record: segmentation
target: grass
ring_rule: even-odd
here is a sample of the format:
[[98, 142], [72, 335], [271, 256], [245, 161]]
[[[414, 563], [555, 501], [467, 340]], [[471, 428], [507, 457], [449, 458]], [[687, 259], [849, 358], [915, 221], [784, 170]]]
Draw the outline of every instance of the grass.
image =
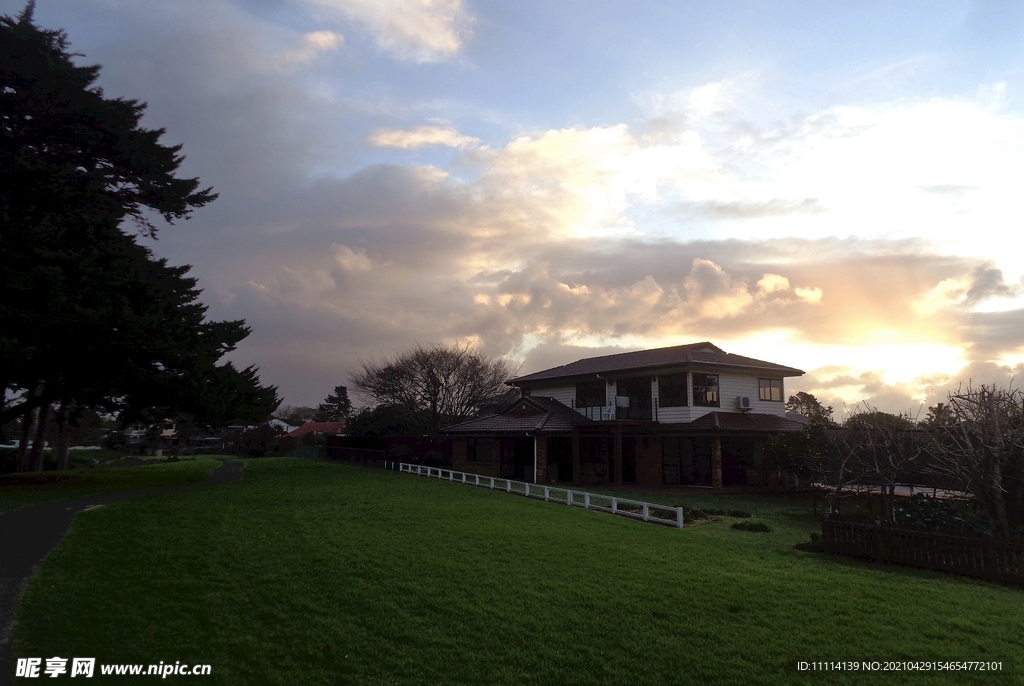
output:
[[1020, 660], [1024, 655], [1024, 591], [926, 572], [876, 567], [792, 549], [814, 529], [801, 503], [753, 499], [741, 506], [776, 529], [771, 536], [752, 536], [719, 520], [680, 530], [420, 477], [319, 462], [265, 458], [248, 462], [241, 483], [104, 506], [79, 514], [67, 536], [43, 563], [25, 592], [14, 633], [14, 656], [95, 656], [100, 663], [210, 662], [213, 674], [194, 681], [205, 684], [626, 684], [950, 683], [1020, 683], [1016, 675], [891, 673], [880, 675], [796, 672], [797, 660], [976, 659]]
[[732, 524], [731, 527], [733, 529], [759, 533], [770, 533], [774, 530], [769, 525], [761, 521], [740, 521]]
[[90, 469], [11, 474], [0, 476], [0, 515], [24, 507], [41, 503], [109, 492], [188, 484], [204, 480], [219, 463], [216, 459], [203, 458], [178, 462], [130, 467], [101, 467]]

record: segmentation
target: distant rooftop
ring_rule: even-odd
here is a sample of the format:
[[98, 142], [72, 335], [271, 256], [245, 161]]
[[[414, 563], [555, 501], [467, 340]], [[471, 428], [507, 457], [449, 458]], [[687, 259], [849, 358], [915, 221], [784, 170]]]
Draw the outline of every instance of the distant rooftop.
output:
[[691, 344], [587, 358], [568, 364], [512, 379], [508, 385], [518, 386], [531, 382], [592, 376], [597, 374], [639, 371], [652, 371], [663, 368], [697, 365], [708, 365], [775, 372], [782, 376], [801, 376], [804, 372], [798, 369], [748, 357], [727, 353], [709, 342]]
[[298, 428], [285, 435], [294, 438], [300, 437], [310, 433], [337, 434], [343, 434], [346, 426], [344, 421], [338, 422], [307, 422]]

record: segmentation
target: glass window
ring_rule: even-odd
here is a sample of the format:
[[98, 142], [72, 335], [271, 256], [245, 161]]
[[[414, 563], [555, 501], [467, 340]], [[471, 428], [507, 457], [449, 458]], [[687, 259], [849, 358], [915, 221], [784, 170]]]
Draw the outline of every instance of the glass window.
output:
[[763, 401], [772, 401], [781, 402], [783, 399], [782, 379], [759, 379], [759, 399]]
[[606, 403], [605, 381], [601, 380], [582, 383], [576, 385], [576, 407], [584, 408], [587, 407], [603, 407]]
[[694, 406], [720, 407], [719, 396], [719, 375], [711, 374], [693, 373], [693, 384]]
[[676, 407], [688, 405], [687, 381], [686, 373], [661, 375], [658, 377], [659, 403], [659, 407]]
[[466, 457], [467, 461], [480, 462], [491, 462], [495, 460], [496, 449], [497, 445], [495, 439], [487, 438], [466, 438]]

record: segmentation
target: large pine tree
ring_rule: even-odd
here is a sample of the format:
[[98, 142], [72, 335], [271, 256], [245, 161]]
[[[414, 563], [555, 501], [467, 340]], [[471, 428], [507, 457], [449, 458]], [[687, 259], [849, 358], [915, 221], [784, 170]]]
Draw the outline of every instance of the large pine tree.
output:
[[[276, 389], [260, 385], [255, 369], [240, 370], [217, 362], [250, 332], [243, 321], [207, 322], [195, 279], [187, 277], [188, 267], [169, 266], [136, 241], [138, 233], [156, 238], [155, 217], [172, 224], [216, 198], [211, 189], [199, 190], [199, 179], [176, 177], [182, 158], [179, 147], [160, 144], [163, 129], [145, 129], [140, 122], [146, 105], [134, 100], [107, 97], [95, 84], [100, 67], [75, 65], [65, 33], [35, 26], [32, 1], [18, 17], [0, 17], [0, 322], [0, 385], [13, 400], [2, 405], [0, 424], [21, 415], [25, 427], [51, 408], [94, 406], [121, 413], [124, 419], [170, 417], [183, 412], [206, 424], [266, 418], [277, 405]], [[41, 455], [36, 455], [28, 468], [39, 468]]]
[[351, 414], [352, 410], [352, 404], [348, 396], [348, 392], [346, 386], [337, 386], [332, 394], [329, 394], [323, 403], [319, 404], [314, 420], [318, 422], [337, 422], [347, 420]]

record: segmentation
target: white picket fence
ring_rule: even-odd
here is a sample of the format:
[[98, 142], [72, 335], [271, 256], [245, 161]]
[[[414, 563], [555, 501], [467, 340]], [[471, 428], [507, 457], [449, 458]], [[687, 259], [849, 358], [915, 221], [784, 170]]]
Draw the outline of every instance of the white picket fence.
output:
[[627, 499], [608, 495], [512, 480], [504, 478], [485, 476], [448, 469], [397, 462], [385, 462], [385, 468], [402, 472], [499, 490], [531, 498], [631, 517], [644, 521], [683, 528], [684, 522], [683, 508]]

